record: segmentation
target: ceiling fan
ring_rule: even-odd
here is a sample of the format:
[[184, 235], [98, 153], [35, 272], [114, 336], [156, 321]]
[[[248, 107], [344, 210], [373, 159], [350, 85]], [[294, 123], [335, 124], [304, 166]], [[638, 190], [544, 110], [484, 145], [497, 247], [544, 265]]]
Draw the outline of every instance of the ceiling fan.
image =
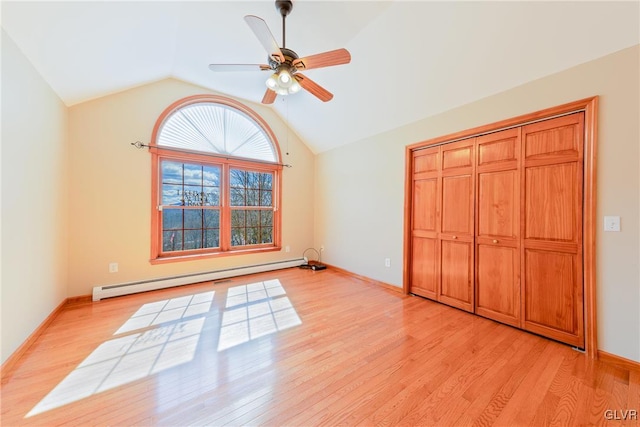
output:
[[277, 95], [286, 95], [298, 92], [301, 88], [306, 90], [324, 102], [331, 100], [334, 95], [304, 75], [299, 72], [302, 71], [350, 63], [351, 54], [344, 48], [325, 52], [301, 58], [293, 50], [286, 48], [286, 16], [291, 12], [293, 5], [291, 0], [276, 0], [275, 4], [282, 17], [282, 47], [279, 47], [265, 21], [257, 16], [251, 15], [244, 16], [245, 20], [265, 49], [269, 53], [268, 64], [210, 64], [209, 68], [213, 71], [219, 72], [238, 71], [269, 71], [273, 73], [266, 81], [267, 89], [262, 100], [262, 104], [273, 104]]

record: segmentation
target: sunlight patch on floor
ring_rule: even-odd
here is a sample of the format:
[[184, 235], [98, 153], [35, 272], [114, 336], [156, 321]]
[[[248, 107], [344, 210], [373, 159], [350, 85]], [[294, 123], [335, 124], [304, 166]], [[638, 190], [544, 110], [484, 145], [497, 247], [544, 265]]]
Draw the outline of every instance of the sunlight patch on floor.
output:
[[[118, 330], [115, 334], [128, 333], [129, 334], [106, 341], [99, 346], [28, 413], [26, 418], [48, 411], [110, 389], [126, 384], [156, 373], [192, 361], [205, 321], [204, 313], [209, 312], [214, 296], [214, 291], [202, 293], [145, 304], [130, 317]], [[140, 332], [129, 333], [144, 328], [151, 328]]]
[[223, 313], [218, 347], [218, 351], [222, 351], [260, 337], [271, 334], [302, 324], [302, 322], [278, 279], [229, 288], [227, 294], [226, 311]]
[[209, 311], [214, 297], [214, 291], [202, 293], [144, 304], [113, 334], [115, 335], [177, 320], [183, 318], [203, 314]]

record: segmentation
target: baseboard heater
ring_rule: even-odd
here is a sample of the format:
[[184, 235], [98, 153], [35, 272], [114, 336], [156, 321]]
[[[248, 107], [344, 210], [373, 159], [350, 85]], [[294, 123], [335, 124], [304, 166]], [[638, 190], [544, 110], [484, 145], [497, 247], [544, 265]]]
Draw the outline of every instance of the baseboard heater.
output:
[[304, 258], [267, 263], [255, 265], [230, 268], [184, 275], [117, 284], [93, 287], [92, 300], [97, 301], [107, 298], [179, 286], [234, 277], [243, 275], [282, 269], [300, 266], [306, 262]]

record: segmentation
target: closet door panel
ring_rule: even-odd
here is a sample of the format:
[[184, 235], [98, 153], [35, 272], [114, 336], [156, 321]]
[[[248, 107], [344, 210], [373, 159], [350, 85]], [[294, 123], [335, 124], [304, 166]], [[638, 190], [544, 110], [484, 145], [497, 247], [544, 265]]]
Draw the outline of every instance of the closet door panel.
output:
[[467, 141], [461, 141], [461, 143], [454, 143], [443, 146], [442, 151], [442, 164], [441, 171], [449, 171], [453, 169], [464, 168], [468, 168], [473, 166], [473, 143], [472, 139]]
[[581, 286], [576, 286], [580, 265], [575, 254], [570, 253], [525, 249], [525, 277], [524, 298], [525, 302], [524, 315], [525, 326], [528, 330], [538, 333], [575, 345], [581, 345], [582, 311], [581, 307], [583, 296]]
[[491, 165], [491, 164], [513, 160], [517, 160], [518, 147], [517, 132], [509, 130], [506, 136], [503, 131], [496, 138], [495, 134], [478, 138], [478, 167]]
[[419, 174], [427, 172], [437, 172], [438, 168], [438, 149], [432, 150], [427, 150], [419, 151], [414, 153], [413, 162], [413, 174]]
[[441, 286], [439, 298], [444, 303], [472, 312], [473, 310], [473, 272], [472, 268], [473, 264], [473, 244], [471, 241], [441, 240]]
[[517, 327], [521, 327], [520, 266], [520, 212], [521, 208], [520, 193], [520, 161], [521, 131], [519, 127], [478, 137], [476, 170], [477, 174], [476, 225], [476, 279], [475, 283], [476, 301], [475, 313]]
[[461, 175], [457, 176], [447, 176], [442, 178], [442, 221], [441, 232], [444, 234], [462, 234], [469, 235], [473, 234], [473, 221], [474, 215], [473, 208], [473, 177], [470, 175]]
[[515, 326], [520, 326], [520, 298], [519, 263], [520, 254], [517, 247], [506, 247], [488, 243], [477, 245], [476, 258], [477, 262], [476, 281], [476, 313], [489, 318]]
[[533, 124], [524, 127], [525, 140], [524, 143], [524, 154], [526, 160], [552, 160], [557, 157], [566, 158], [581, 158], [583, 150], [583, 113], [577, 113], [562, 117], [543, 121]]
[[437, 177], [430, 179], [423, 179], [414, 181], [414, 189], [413, 196], [414, 206], [413, 223], [414, 230], [430, 231], [435, 232], [437, 224]]
[[570, 163], [556, 164], [526, 168], [526, 186], [525, 190], [526, 198], [525, 202], [526, 212], [525, 239], [547, 240], [561, 242], [577, 242], [576, 234], [580, 232], [575, 221], [580, 219], [577, 204], [581, 194], [581, 188], [577, 188], [578, 183], [576, 179], [577, 165], [574, 161]]
[[474, 242], [475, 204], [474, 200], [475, 190], [475, 138], [465, 140], [441, 146], [442, 160], [440, 173], [440, 201], [441, 211], [439, 237], [440, 245], [440, 287], [438, 293], [438, 300], [449, 305], [468, 311], [473, 312], [475, 295], [473, 288], [474, 284]]
[[478, 175], [478, 236], [490, 236], [516, 238], [519, 232], [518, 212], [520, 208], [520, 201], [518, 195], [519, 171], [515, 170], [482, 173]]
[[433, 238], [414, 237], [412, 244], [412, 253], [413, 257], [412, 261], [411, 292], [417, 295], [433, 299], [437, 299], [437, 292], [439, 281], [438, 258], [438, 240]]
[[440, 149], [436, 147], [417, 151], [412, 154], [413, 169], [412, 180], [412, 203], [411, 224], [412, 240], [410, 260], [411, 266], [409, 292], [432, 299], [437, 299], [437, 292], [439, 285], [439, 244], [438, 240], [439, 216], [439, 181]]
[[442, 164], [439, 174], [441, 181], [441, 209], [440, 234], [449, 237], [453, 235], [464, 236], [472, 238], [474, 234], [475, 205], [474, 200], [475, 191], [474, 160], [475, 137], [471, 139], [445, 145], [441, 147], [442, 153]]
[[583, 127], [584, 112], [570, 115], [529, 125], [523, 127], [523, 150], [525, 154], [523, 178], [523, 240], [521, 260], [523, 268], [522, 308], [523, 316], [523, 328], [578, 347], [584, 347], [582, 239], [583, 197]]

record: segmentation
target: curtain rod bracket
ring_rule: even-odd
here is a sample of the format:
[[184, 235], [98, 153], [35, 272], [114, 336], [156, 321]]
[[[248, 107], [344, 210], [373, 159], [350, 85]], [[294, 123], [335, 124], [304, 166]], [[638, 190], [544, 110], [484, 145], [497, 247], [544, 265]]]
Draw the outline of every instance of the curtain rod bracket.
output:
[[129, 143], [136, 148], [140, 149], [145, 147], [149, 147], [149, 145], [147, 144], [145, 144], [139, 141], [137, 141], [135, 142]]
[[137, 142], [133, 142], [130, 144], [139, 149], [141, 148], [148, 147], [149, 147], [149, 145], [141, 142], [139, 141], [135, 141]]

